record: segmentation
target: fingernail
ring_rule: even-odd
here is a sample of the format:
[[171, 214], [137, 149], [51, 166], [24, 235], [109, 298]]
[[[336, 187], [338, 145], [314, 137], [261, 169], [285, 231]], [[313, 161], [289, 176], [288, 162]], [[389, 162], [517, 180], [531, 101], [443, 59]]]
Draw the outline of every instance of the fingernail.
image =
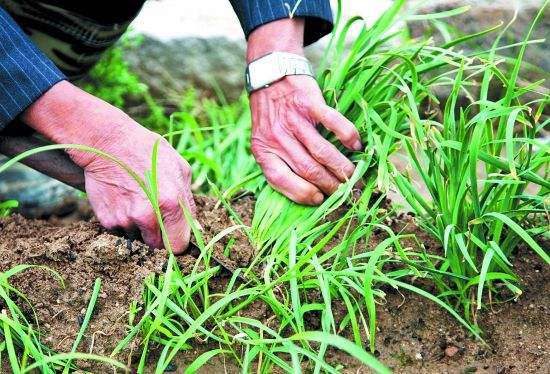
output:
[[314, 204], [318, 205], [322, 203], [324, 201], [324, 197], [322, 193], [316, 193], [313, 198], [313, 200]]
[[357, 151], [362, 150], [363, 147], [361, 142], [358, 140], [354, 143], [353, 148], [353, 149]]

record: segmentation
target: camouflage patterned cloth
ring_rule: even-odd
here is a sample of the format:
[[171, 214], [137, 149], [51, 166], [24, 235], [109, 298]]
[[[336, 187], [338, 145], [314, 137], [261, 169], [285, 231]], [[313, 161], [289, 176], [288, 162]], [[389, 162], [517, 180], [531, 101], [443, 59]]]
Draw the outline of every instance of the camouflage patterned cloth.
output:
[[126, 30], [131, 22], [139, 12], [145, 0], [116, 0], [112, 1], [100, 0], [89, 1], [67, 0], [0, 0], [0, 6], [8, 12], [31, 39], [55, 64], [61, 70], [72, 80], [82, 77], [100, 58], [103, 52], [115, 43]]

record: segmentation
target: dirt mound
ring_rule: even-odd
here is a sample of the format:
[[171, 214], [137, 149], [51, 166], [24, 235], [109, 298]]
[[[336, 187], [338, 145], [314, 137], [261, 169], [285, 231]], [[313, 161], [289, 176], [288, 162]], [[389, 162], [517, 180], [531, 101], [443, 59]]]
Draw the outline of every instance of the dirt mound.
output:
[[524, 293], [516, 302], [512, 301], [493, 306], [488, 310], [480, 311], [478, 321], [488, 345], [483, 345], [476, 341], [446, 312], [425, 298], [403, 291], [402, 293], [390, 288], [384, 290], [387, 294], [385, 305], [380, 309], [377, 342], [379, 359], [387, 365], [391, 365], [396, 373], [550, 373], [550, 360], [548, 346], [550, 335], [548, 324], [550, 317], [550, 267], [544, 264], [540, 258], [530, 250], [522, 249], [518, 254], [513, 266], [520, 277]]

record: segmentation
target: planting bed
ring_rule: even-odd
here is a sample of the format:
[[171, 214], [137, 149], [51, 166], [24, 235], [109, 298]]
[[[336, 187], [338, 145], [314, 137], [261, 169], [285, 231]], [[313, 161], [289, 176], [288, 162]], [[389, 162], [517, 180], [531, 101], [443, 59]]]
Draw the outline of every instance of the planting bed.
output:
[[[10, 282], [26, 296], [36, 312], [43, 342], [56, 351], [66, 352], [70, 350], [84, 317], [95, 279], [101, 277], [102, 287], [92, 318], [78, 350], [107, 356], [127, 332], [130, 303], [140, 301], [143, 280], [151, 273], [161, 273], [166, 260], [163, 251], [150, 249], [137, 241], [131, 241], [108, 233], [95, 222], [78, 221], [68, 224], [31, 220], [15, 215], [0, 220], [0, 271], [6, 271], [20, 264], [44, 265], [57, 272], [64, 279], [65, 287], [47, 270], [36, 268], [27, 270], [12, 278]], [[520, 250], [514, 264], [525, 290], [519, 301], [492, 306], [481, 315], [478, 321], [484, 332], [488, 347], [477, 342], [446, 312], [425, 298], [385, 286], [381, 288], [387, 295], [379, 309], [376, 354], [382, 362], [397, 372], [487, 372], [495, 373], [528, 372], [549, 372], [550, 366], [546, 343], [550, 339], [546, 324], [550, 316], [550, 271], [532, 251]], [[223, 207], [216, 207], [216, 200], [197, 196], [198, 219], [206, 239], [234, 224]], [[232, 235], [235, 240], [228, 265], [240, 267], [248, 265], [254, 254], [243, 233], [236, 232]], [[394, 230], [415, 233], [428, 250], [439, 251], [437, 242], [416, 228], [413, 217], [401, 215], [390, 223]], [[269, 308], [260, 301], [256, 301], [239, 314], [256, 319], [272, 328], [275, 320]], [[196, 341], [193, 348], [184, 352], [176, 359], [172, 368], [180, 372], [201, 353], [213, 348]], [[346, 373], [367, 372], [348, 356], [337, 351], [328, 351], [326, 361], [334, 364], [343, 363]], [[248, 226], [251, 222], [255, 202], [250, 196], [234, 201], [233, 208]], [[231, 359], [220, 356], [212, 360], [201, 369], [205, 372], [238, 372]], [[212, 292], [224, 292], [231, 274], [223, 270], [208, 283]], [[177, 258], [183, 273], [190, 272], [198, 255], [192, 249], [188, 254]], [[319, 314], [311, 311], [305, 318], [306, 328], [311, 330], [320, 329]], [[139, 355], [139, 336], [117, 359], [127, 363], [133, 351]], [[333, 305], [334, 319], [339, 320], [346, 315], [345, 306], [336, 300]], [[17, 302], [32, 320], [32, 311], [21, 297]], [[386, 238], [384, 232], [373, 236], [369, 247]], [[79, 362], [83, 367], [96, 371], [97, 366]], [[149, 358], [152, 371], [156, 362], [154, 352]], [[308, 295], [312, 298], [320, 298], [313, 289]], [[214, 251], [222, 249], [225, 237]], [[341, 333], [351, 339], [348, 330]], [[3, 361], [4, 372], [10, 367]]]

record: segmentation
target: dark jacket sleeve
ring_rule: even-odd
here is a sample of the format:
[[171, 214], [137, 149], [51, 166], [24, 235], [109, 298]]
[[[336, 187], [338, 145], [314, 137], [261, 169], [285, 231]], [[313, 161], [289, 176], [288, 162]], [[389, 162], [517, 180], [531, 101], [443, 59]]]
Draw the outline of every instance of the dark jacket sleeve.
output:
[[33, 43], [5, 10], [0, 7], [0, 131], [3, 128], [57, 82], [66, 79], [60, 71]]
[[253, 30], [262, 25], [280, 19], [292, 17], [301, 17], [305, 18], [305, 25], [304, 46], [308, 45], [316, 41], [323, 36], [331, 32], [333, 25], [333, 18], [329, 0], [230, 0], [231, 3], [238, 17], [246, 37], [247, 38]]

